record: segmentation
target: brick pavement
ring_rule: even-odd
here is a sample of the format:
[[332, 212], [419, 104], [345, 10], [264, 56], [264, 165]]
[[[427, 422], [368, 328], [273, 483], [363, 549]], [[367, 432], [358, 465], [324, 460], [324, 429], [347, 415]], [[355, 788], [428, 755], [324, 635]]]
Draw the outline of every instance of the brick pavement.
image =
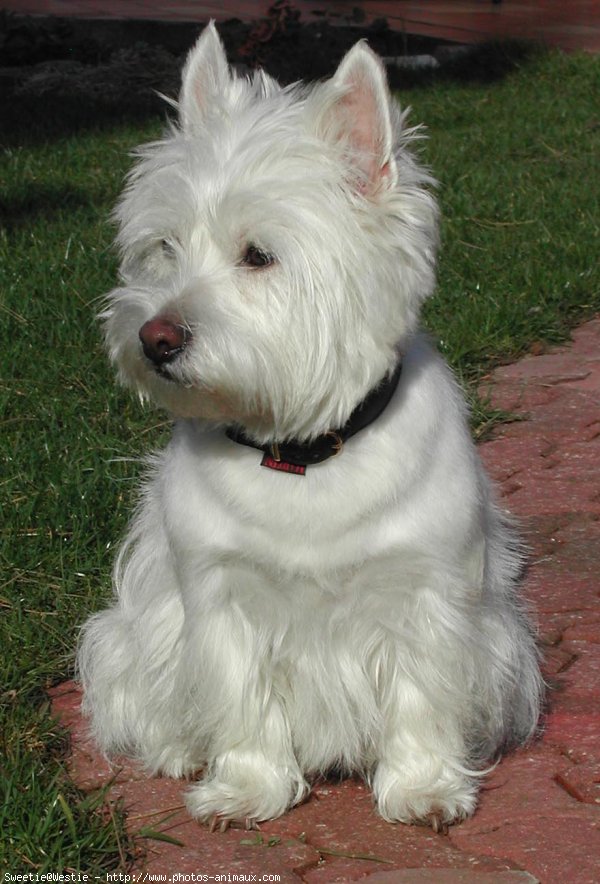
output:
[[174, 844], [141, 837], [136, 868], [157, 874], [189, 873], [279, 875], [279, 881], [313, 884], [364, 879], [373, 884], [433, 882], [437, 884], [495, 884], [525, 882], [596, 884], [600, 879], [600, 491], [600, 317], [575, 330], [572, 343], [496, 370], [485, 385], [493, 404], [519, 415], [523, 419], [505, 424], [479, 450], [509, 509], [518, 517], [531, 554], [523, 593], [536, 611], [545, 658], [544, 671], [551, 687], [544, 733], [539, 741], [504, 758], [485, 782], [475, 816], [440, 836], [425, 828], [386, 824], [374, 812], [369, 791], [361, 782], [324, 783], [314, 789], [311, 799], [279, 820], [262, 824], [260, 833], [235, 830], [213, 834], [187, 816], [182, 804], [183, 781], [149, 779], [125, 758], [110, 767], [90, 742], [80, 715], [78, 687], [70, 681], [53, 690], [53, 709], [72, 734], [71, 775], [83, 789], [93, 789], [115, 777], [109, 800], [124, 797], [130, 831], [157, 829], [179, 842]]

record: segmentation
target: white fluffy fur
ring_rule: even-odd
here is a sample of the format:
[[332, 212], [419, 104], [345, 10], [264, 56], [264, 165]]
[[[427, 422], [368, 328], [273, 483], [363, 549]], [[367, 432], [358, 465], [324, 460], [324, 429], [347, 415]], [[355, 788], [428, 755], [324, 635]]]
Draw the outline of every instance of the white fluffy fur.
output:
[[[185, 67], [179, 123], [160, 143], [143, 147], [118, 211], [123, 284], [109, 295], [105, 318], [108, 348], [123, 380], [177, 417], [171, 443], [153, 461], [139, 506], [115, 567], [116, 602], [84, 625], [78, 663], [94, 735], [103, 750], [135, 753], [151, 771], [178, 777], [206, 769], [187, 797], [195, 817], [274, 818], [305, 796], [311, 776], [334, 768], [360, 772], [370, 780], [379, 811], [388, 821], [457, 820], [473, 812], [481, 766], [504, 746], [530, 738], [538, 719], [540, 684], [535, 646], [513, 591], [520, 561], [512, 534], [495, 505], [467, 430], [463, 400], [448, 370], [418, 331], [419, 307], [433, 289], [437, 214], [428, 176], [410, 153], [411, 132], [389, 97], [382, 65], [363, 43], [353, 47], [330, 82], [282, 89], [262, 72], [247, 80], [231, 76], [214, 25], [202, 34]], [[356, 405], [391, 369], [400, 353], [404, 363], [398, 391], [381, 417], [346, 443], [342, 454], [295, 477], [259, 467], [260, 452], [229, 441], [222, 428], [236, 422], [258, 441], [310, 438], [344, 423]], [[191, 331], [191, 341], [162, 378], [142, 353], [137, 331], [148, 319], [173, 315]], [[277, 257], [272, 267], [250, 268], [240, 260], [250, 243]]]

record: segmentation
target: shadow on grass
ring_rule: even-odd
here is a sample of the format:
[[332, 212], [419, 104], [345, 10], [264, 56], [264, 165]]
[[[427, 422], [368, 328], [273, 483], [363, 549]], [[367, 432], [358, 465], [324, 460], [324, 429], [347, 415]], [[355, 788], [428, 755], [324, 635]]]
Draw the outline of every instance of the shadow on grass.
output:
[[0, 146], [8, 148], [27, 147], [88, 131], [109, 130], [120, 126], [137, 124], [152, 118], [160, 119], [167, 117], [167, 104], [153, 93], [141, 103], [136, 101], [104, 101], [98, 98], [60, 95], [20, 95], [0, 90]]
[[0, 194], [0, 224], [8, 233], [29, 225], [33, 219], [46, 219], [50, 222], [56, 213], [88, 206], [91, 214], [97, 213], [97, 207], [90, 195], [89, 191], [72, 186], [55, 186], [38, 182], [25, 193], [7, 196]]

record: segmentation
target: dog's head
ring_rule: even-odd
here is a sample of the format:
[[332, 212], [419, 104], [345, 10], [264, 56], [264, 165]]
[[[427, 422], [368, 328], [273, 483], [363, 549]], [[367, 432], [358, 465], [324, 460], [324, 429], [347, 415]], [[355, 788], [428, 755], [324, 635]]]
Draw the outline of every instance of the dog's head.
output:
[[396, 362], [398, 349], [416, 327], [420, 305], [433, 288], [437, 208], [427, 188], [431, 182], [407, 148], [415, 132], [403, 129], [403, 117], [390, 97], [382, 61], [362, 42], [352, 48], [331, 79], [317, 85], [283, 88], [261, 71], [248, 80], [231, 74], [215, 26], [206, 27], [186, 62], [179, 104], [179, 122], [161, 142], [142, 147], [118, 210], [122, 286], [110, 293], [104, 317], [109, 351], [125, 381], [178, 416], [199, 417], [226, 424], [238, 423], [257, 439], [307, 438], [343, 424], [354, 407]]

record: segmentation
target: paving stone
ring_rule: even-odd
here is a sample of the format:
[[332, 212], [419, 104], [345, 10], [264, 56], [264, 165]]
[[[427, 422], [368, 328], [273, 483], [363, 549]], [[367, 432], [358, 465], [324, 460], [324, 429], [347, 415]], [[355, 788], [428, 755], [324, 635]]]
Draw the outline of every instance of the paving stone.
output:
[[580, 342], [581, 348], [576, 349], [571, 346], [557, 347], [550, 353], [537, 356], [526, 356], [515, 363], [498, 368], [493, 375], [500, 381], [507, 379], [532, 380], [543, 380], [544, 384], [556, 384], [577, 385], [591, 375], [595, 377], [600, 364], [597, 347], [594, 353], [591, 342], [597, 333], [598, 321], [594, 321], [594, 328], [585, 330], [583, 334], [572, 339]]
[[600, 761], [591, 758], [579, 764], [571, 765], [556, 774], [556, 782], [579, 802], [600, 805]]
[[208, 842], [185, 848], [170, 846], [168, 850], [162, 847], [154, 852], [150, 848], [139, 868], [149, 876], [162, 874], [169, 876], [191, 874], [211, 876], [223, 875], [232, 880], [234, 875], [245, 875], [248, 881], [254, 875], [256, 880], [263, 879], [297, 883], [305, 872], [319, 862], [319, 855], [306, 845], [255, 846], [243, 843], [254, 839], [241, 836], [239, 832], [230, 831], [226, 833], [212, 833]]
[[593, 359], [597, 359], [599, 350], [598, 345], [600, 338], [600, 316], [583, 324], [572, 331], [572, 339], [577, 345], [577, 355], [589, 356]]
[[552, 514], [536, 514], [517, 520], [518, 530], [530, 561], [534, 562], [545, 556], [552, 555], [556, 552], [557, 534], [565, 522], [565, 518]]
[[[573, 664], [576, 658], [574, 654], [566, 650], [561, 646], [550, 648], [544, 651], [543, 656], [542, 669], [544, 676], [551, 677], [555, 677], [560, 675]], [[560, 683], [555, 680], [555, 685]]]
[[600, 757], [600, 711], [597, 707], [590, 710], [590, 703], [585, 699], [578, 708], [571, 709], [567, 708], [553, 710], [545, 719], [544, 743], [558, 747], [567, 756], [572, 753], [586, 752], [593, 756]]
[[[303, 875], [303, 881], [313, 884], [332, 884], [336, 882], [369, 881], [380, 873], [381, 864], [369, 861], [360, 861], [349, 859], [327, 857], [327, 861], [323, 862]], [[383, 874], [393, 875], [398, 874], [400, 870], [396, 869]]]
[[[485, 401], [490, 399], [495, 407], [511, 414], [517, 413], [523, 417], [532, 409], [542, 406], [547, 406], [554, 401], [562, 398], [562, 390], [551, 385], [541, 386], [527, 384], [521, 380], [514, 381], [510, 380], [498, 381], [494, 375], [490, 380], [484, 380], [479, 388], [480, 397]], [[504, 424], [503, 432], [509, 429], [510, 424]]]
[[507, 871], [485, 872], [477, 870], [445, 870], [407, 869], [388, 872], [379, 872], [368, 876], [365, 881], [369, 884], [539, 884], [539, 880], [526, 872], [518, 871]]
[[573, 512], [594, 514], [598, 513], [597, 489], [594, 483], [596, 475], [590, 475], [589, 481], [581, 482], [559, 476], [551, 477], [541, 469], [522, 470], [510, 478], [508, 487], [504, 488], [504, 500], [511, 510], [522, 516], [534, 515], [538, 512], [542, 511], [548, 514], [567, 515]]
[[[581, 765], [571, 763], [560, 747], [547, 746], [545, 737], [543, 742], [516, 752], [504, 759], [488, 780], [481, 794], [480, 806], [473, 818], [450, 830], [450, 839], [462, 849], [504, 857], [545, 882], [572, 881], [580, 882], [593, 881], [600, 861], [600, 816], [594, 806], [573, 794], [579, 788], [586, 797], [593, 794], [596, 771], [593, 759], [584, 759]], [[578, 856], [577, 868], [573, 866], [573, 856]], [[571, 789], [565, 788], [565, 783], [571, 785]]]
[[[387, 824], [375, 811], [370, 791], [364, 783], [352, 779], [339, 783], [327, 783], [316, 788], [308, 802], [294, 809], [280, 819], [263, 824], [261, 828], [265, 836], [276, 835], [299, 838], [301, 836], [322, 855], [333, 874], [347, 874], [350, 859], [360, 872], [374, 871], [380, 864], [394, 866], [463, 868], [480, 862], [480, 858], [456, 850], [448, 838], [437, 835], [428, 827]], [[334, 880], [320, 868], [314, 870], [314, 875], [319, 872], [318, 880]], [[480, 863], [484, 870], [498, 869], [497, 862], [490, 866], [487, 858]], [[305, 878], [308, 882], [313, 879], [313, 872]]]
[[586, 619], [584, 612], [579, 614], [577, 621], [566, 627], [563, 634], [563, 638], [566, 642], [573, 641], [577, 641], [600, 642], [600, 614], [590, 613]]
[[523, 587], [524, 596], [534, 605], [539, 618], [546, 612], [554, 613], [562, 611], [566, 613], [576, 610], [586, 610], [595, 611], [598, 607], [598, 578], [592, 574], [581, 576], [565, 565], [556, 564], [553, 559], [533, 564], [527, 571]]
[[563, 671], [562, 678], [563, 690], [573, 697], [585, 697], [591, 702], [595, 702], [597, 708], [600, 712], [600, 644], [586, 641], [563, 641], [561, 646], [567, 654], [573, 654], [573, 662]]
[[538, 815], [541, 806], [546, 814], [566, 814], [573, 811], [576, 805], [572, 798], [556, 783], [555, 775], [567, 767], [565, 756], [559, 747], [548, 745], [542, 740], [530, 746], [520, 749], [505, 757], [485, 780], [481, 791], [478, 809], [474, 816], [462, 824], [450, 830], [450, 840], [454, 843], [459, 843], [461, 837], [472, 831], [491, 828], [511, 820]]
[[542, 803], [538, 813], [532, 816], [508, 820], [491, 828], [480, 827], [476, 832], [465, 832], [457, 837], [457, 844], [466, 849], [509, 858], [546, 884], [563, 884], [566, 880], [572, 884], [597, 884], [600, 879], [600, 819], [596, 808], [590, 808], [587, 816], [571, 812], [564, 815], [547, 815]]
[[363, 881], [367, 884], [428, 884], [480, 884], [530, 884], [535, 884], [539, 880], [525, 872], [513, 870], [509, 871], [484, 871], [478, 868], [468, 869], [423, 869], [417, 868], [399, 869], [361, 874], [359, 870], [349, 865], [345, 866], [335, 866], [335, 871], [324, 866], [313, 871], [304, 879], [317, 884], [336, 882]]

